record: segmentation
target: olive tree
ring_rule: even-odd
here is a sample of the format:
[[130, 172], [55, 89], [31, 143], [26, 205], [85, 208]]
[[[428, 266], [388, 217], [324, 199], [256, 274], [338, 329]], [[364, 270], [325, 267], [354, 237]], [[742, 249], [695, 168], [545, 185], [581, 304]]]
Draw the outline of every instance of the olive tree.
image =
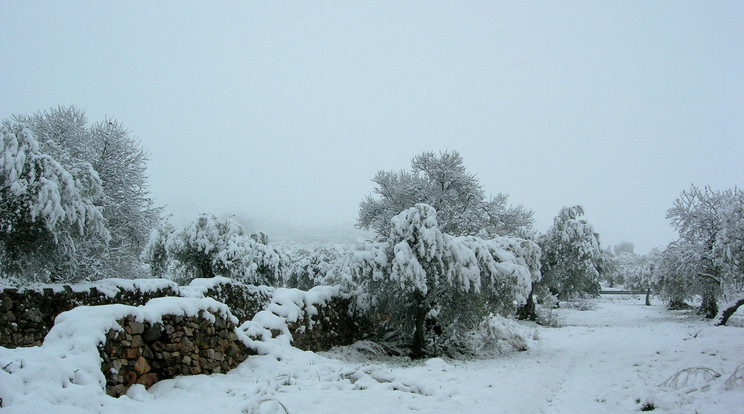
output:
[[[441, 231], [434, 208], [425, 204], [417, 204], [391, 218], [388, 236], [384, 240], [367, 244], [350, 255], [346, 267], [354, 282], [370, 293], [369, 303], [375, 314], [386, 315], [388, 325], [399, 329], [407, 334], [412, 333], [411, 347], [413, 356], [420, 357], [427, 354], [427, 339], [432, 333], [451, 338], [477, 325], [490, 312], [512, 312], [514, 304], [525, 303], [532, 281], [536, 278], [534, 269], [539, 269], [539, 253], [531, 256], [522, 254], [520, 250], [528, 244], [533, 253], [540, 251], [535, 244], [527, 240], [505, 239], [484, 240], [473, 236], [452, 236]], [[508, 249], [520, 246], [514, 253]]]
[[78, 170], [82, 165], [92, 169], [100, 183], [101, 194], [95, 202], [103, 217], [109, 236], [104, 243], [94, 238], [85, 238], [76, 243], [75, 255], [79, 272], [90, 278], [115, 277], [132, 277], [141, 275], [142, 268], [139, 256], [148, 239], [149, 231], [158, 224], [161, 209], [154, 207], [148, 188], [146, 169], [148, 156], [137, 138], [120, 123], [112, 118], [90, 124], [83, 110], [72, 106], [61, 106], [31, 115], [15, 115], [3, 122], [6, 128], [28, 128], [37, 140], [40, 152], [56, 160], [61, 166], [69, 171]]
[[388, 236], [390, 220], [399, 213], [420, 203], [428, 204], [436, 210], [439, 225], [442, 232], [455, 236], [474, 235], [486, 238], [509, 235], [526, 237], [532, 233], [533, 219], [533, 212], [521, 206], [511, 206], [507, 204], [508, 195], [500, 194], [487, 200], [481, 185], [476, 176], [467, 171], [462, 156], [455, 151], [438, 153], [425, 152], [412, 158], [410, 171], [379, 171], [372, 180], [375, 184], [374, 195], [369, 195], [361, 202], [357, 224], [361, 228], [374, 230], [382, 240]]
[[598, 237], [593, 227], [584, 217], [583, 207], [579, 206], [563, 207], [554, 220], [553, 226], [543, 235], [538, 238], [538, 243], [542, 250], [542, 279], [539, 285], [563, 300], [579, 294], [598, 295], [600, 288], [599, 280], [602, 254]]
[[53, 281], [71, 281], [82, 278], [78, 272], [83, 264], [80, 259], [87, 257], [80, 254], [86, 244], [104, 246], [110, 237], [100, 205], [103, 194], [102, 184], [98, 175], [88, 163], [80, 161], [65, 167], [53, 157], [43, 152], [32, 131], [23, 125], [11, 124], [0, 126], [0, 229], [0, 267], [4, 273], [19, 277], [24, 280]]

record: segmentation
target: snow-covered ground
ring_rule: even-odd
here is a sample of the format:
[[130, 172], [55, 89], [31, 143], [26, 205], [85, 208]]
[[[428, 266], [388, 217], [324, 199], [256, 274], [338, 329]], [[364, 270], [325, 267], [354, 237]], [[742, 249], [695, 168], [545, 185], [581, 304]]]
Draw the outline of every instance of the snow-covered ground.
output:
[[690, 312], [669, 312], [660, 302], [646, 308], [642, 297], [612, 296], [597, 300], [595, 309], [583, 311], [566, 307], [556, 310], [560, 328], [547, 328], [523, 323], [523, 332], [529, 335], [529, 351], [505, 353], [492, 358], [461, 361], [436, 359], [415, 361], [365, 355], [363, 344], [318, 354], [286, 348], [275, 354], [250, 358], [228, 374], [186, 377], [163, 381], [146, 391], [142, 386], [133, 386], [128, 395], [117, 399], [106, 396], [95, 381], [77, 383], [54, 370], [75, 371], [58, 359], [45, 371], [35, 370], [33, 375], [5, 364], [21, 360], [30, 365], [51, 357], [41, 348], [13, 350], [0, 348], [0, 397], [4, 398], [2, 413], [194, 413], [381, 413], [385, 412], [466, 413], [619, 413], [640, 411], [644, 406], [658, 412], [681, 413], [741, 413], [744, 401], [744, 332], [740, 317], [729, 327], [714, 327]]

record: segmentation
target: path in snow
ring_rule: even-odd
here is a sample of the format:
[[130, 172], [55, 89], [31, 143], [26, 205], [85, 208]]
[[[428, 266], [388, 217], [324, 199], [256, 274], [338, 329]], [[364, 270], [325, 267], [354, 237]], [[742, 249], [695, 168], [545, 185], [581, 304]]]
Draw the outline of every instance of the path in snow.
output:
[[[518, 413], [633, 412], [649, 401], [659, 405], [659, 413], [666, 405], [675, 413], [677, 403], [657, 397], [660, 383], [682, 369], [699, 365], [711, 367], [721, 372], [732, 369], [739, 361], [727, 361], [713, 349], [708, 355], [700, 352], [701, 346], [725, 349], [727, 344], [705, 343], [703, 339], [692, 340], [698, 331], [709, 326], [693, 315], [670, 313], [661, 305], [645, 307], [641, 298], [616, 297], [597, 301], [597, 309], [588, 311], [559, 309], [562, 328], [539, 328], [540, 339], [526, 352], [508, 354], [496, 359], [469, 361], [456, 361], [432, 369], [430, 365], [409, 367], [381, 366], [378, 371], [385, 371], [389, 382], [398, 382], [432, 394], [423, 396], [403, 391], [376, 394], [374, 380], [367, 390], [341, 396], [345, 401], [337, 403], [342, 409], [360, 412], [409, 411], [481, 413]], [[307, 412], [303, 397], [287, 395], [289, 412]]]

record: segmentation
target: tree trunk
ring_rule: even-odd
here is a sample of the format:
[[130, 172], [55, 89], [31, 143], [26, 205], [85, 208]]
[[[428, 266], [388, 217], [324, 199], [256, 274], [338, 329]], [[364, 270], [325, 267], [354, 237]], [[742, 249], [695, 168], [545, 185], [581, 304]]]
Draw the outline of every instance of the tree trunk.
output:
[[536, 306], [533, 298], [534, 286], [533, 286], [528, 296], [527, 301], [524, 305], [519, 308], [517, 316], [519, 320], [525, 320], [536, 321]]
[[717, 304], [716, 299], [709, 291], [704, 292], [702, 302], [699, 311], [705, 318], [709, 319], [713, 319], [718, 313], [718, 308]]
[[651, 291], [650, 288], [647, 288], [647, 290], [645, 300], [645, 304], [646, 306], [650, 306], [650, 295]]
[[425, 340], [425, 319], [428, 312], [424, 305], [424, 296], [417, 291], [414, 295], [416, 304], [415, 325], [415, 329], [412, 347], [412, 353], [414, 358], [421, 358], [424, 356], [426, 347]]
[[738, 309], [740, 307], [744, 304], [744, 298], [741, 298], [735, 302], [731, 303], [724, 308], [721, 313], [715, 326], [722, 326], [726, 324], [728, 320]]
[[717, 284], [709, 280], [706, 280], [703, 286], [702, 302], [700, 308], [699, 312], [704, 315], [706, 319], [711, 319], [715, 318], [718, 313], [718, 306], [716, 300]]
[[215, 275], [212, 269], [212, 267], [210, 263], [204, 262], [200, 264], [199, 273], [198, 277], [203, 278], [213, 278]]

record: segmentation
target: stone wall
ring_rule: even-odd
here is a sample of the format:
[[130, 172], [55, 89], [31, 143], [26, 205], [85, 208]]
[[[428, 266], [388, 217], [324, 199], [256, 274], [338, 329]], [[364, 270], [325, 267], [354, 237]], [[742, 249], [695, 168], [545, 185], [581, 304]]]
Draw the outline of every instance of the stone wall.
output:
[[32, 288], [20, 289], [0, 289], [0, 346], [11, 348], [41, 345], [43, 339], [52, 327], [56, 316], [78, 306], [91, 306], [113, 304], [123, 304], [131, 306], [140, 306], [155, 298], [172, 296], [179, 297], [210, 297], [229, 306], [240, 323], [251, 320], [255, 314], [266, 307], [270, 302], [273, 288], [248, 285], [222, 277], [207, 279], [196, 279], [188, 286], [180, 287], [173, 282], [162, 279], [108, 279], [92, 283], [72, 285], [44, 285]]
[[[225, 278], [196, 279], [188, 286], [182, 288], [166, 280], [108, 280], [91, 284], [67, 286], [50, 286], [24, 290], [6, 289], [0, 291], [0, 347], [40, 346], [48, 333], [53, 342], [77, 337], [88, 337], [89, 332], [102, 332], [97, 346], [108, 395], [121, 396], [135, 383], [149, 387], [158, 381], [181, 375], [223, 373], [235, 367], [249, 356], [258, 353], [282, 352], [282, 347], [291, 345], [303, 350], [320, 351], [341, 345], [348, 345], [369, 335], [374, 326], [364, 313], [356, 310], [354, 296], [340, 292], [340, 287], [317, 287], [307, 291], [245, 285]], [[95, 353], [96, 345], [92, 345], [90, 353]]]
[[[122, 304], [139, 307], [154, 298], [173, 296], [180, 297], [209, 297], [227, 305], [240, 323], [252, 320], [257, 313], [267, 308], [271, 302], [276, 289], [270, 287], [246, 285], [226, 278], [217, 277], [209, 279], [196, 279], [189, 286], [181, 287], [170, 281], [159, 279], [132, 280], [112, 279], [87, 284], [55, 286], [21, 290], [7, 289], [0, 291], [0, 346], [8, 348], [38, 346], [54, 324], [56, 316], [75, 307], [85, 305], [89, 306], [113, 304]], [[353, 310], [353, 299], [339, 294], [329, 300], [317, 301], [318, 314], [289, 321], [289, 326], [293, 339], [293, 345], [301, 349], [315, 351], [328, 349], [333, 346], [349, 344], [363, 337], [370, 329], [370, 322], [360, 313]]]
[[335, 346], [349, 345], [359, 340], [370, 336], [374, 330], [372, 321], [360, 312], [355, 311], [354, 298], [336, 296], [326, 302], [314, 305], [318, 312], [311, 316], [307, 315], [300, 321], [292, 322], [287, 325], [293, 337], [292, 345], [303, 350], [316, 352], [328, 350]]
[[203, 309], [198, 316], [170, 315], [163, 315], [160, 322], [137, 321], [132, 315], [118, 321], [123, 330], [110, 330], [106, 336], [106, 342], [98, 347], [102, 360], [101, 369], [106, 379], [106, 391], [109, 395], [117, 397], [126, 393], [132, 384], [141, 384], [148, 388], [158, 381], [182, 375], [190, 375], [224, 373], [234, 368], [249, 356], [256, 353], [239, 340], [235, 330], [236, 326], [230, 319], [211, 313], [207, 315]]
[[251, 320], [258, 312], [266, 308], [271, 301], [274, 288], [263, 286], [248, 285], [223, 277], [218, 277], [207, 279], [196, 279], [190, 283], [189, 287], [181, 287], [180, 292], [181, 296], [188, 297], [209, 297], [227, 305], [231, 310], [232, 314], [237, 317], [240, 323]]
[[115, 279], [111, 279], [94, 284], [68, 285], [19, 290], [15, 289], [3, 289], [0, 293], [0, 346], [9, 348], [35, 346], [41, 345], [43, 339], [52, 327], [56, 316], [61, 313], [82, 305], [126, 304], [132, 306], [143, 305], [153, 298], [179, 295], [178, 286], [174, 283], [163, 280], [148, 280], [138, 281]]
[[368, 338], [374, 331], [373, 322], [366, 313], [356, 307], [356, 296], [342, 292], [338, 286], [317, 286], [308, 291], [279, 288], [275, 289], [269, 305], [240, 327], [262, 353], [272, 353], [279, 347], [292, 345], [297, 348], [308, 351], [324, 351], [336, 346], [350, 345], [358, 340]]

